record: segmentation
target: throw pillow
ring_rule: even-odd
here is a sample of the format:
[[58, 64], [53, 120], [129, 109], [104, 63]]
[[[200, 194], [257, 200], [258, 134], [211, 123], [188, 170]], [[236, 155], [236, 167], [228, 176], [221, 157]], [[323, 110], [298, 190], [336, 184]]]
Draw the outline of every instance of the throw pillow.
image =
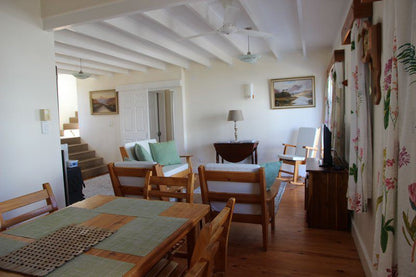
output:
[[152, 156], [150, 154], [144, 147], [139, 144], [135, 144], [134, 151], [136, 156], [139, 161], [151, 161], [153, 162]]
[[266, 189], [266, 190], [270, 190], [271, 187], [274, 183], [278, 175], [282, 163], [281, 161], [278, 161], [274, 162], [270, 162], [262, 164], [260, 166], [265, 168]]
[[177, 164], [181, 163], [181, 160], [178, 154], [176, 146], [175, 141], [167, 141], [169, 142], [153, 143], [149, 143], [149, 145], [153, 159], [153, 160], [162, 165], [168, 165]]

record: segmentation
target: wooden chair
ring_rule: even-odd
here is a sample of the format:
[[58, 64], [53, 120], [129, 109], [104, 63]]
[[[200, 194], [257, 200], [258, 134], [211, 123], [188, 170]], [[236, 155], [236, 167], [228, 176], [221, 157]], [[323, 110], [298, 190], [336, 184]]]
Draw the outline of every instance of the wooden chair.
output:
[[[25, 221], [46, 213], [51, 213], [58, 210], [57, 204], [56, 200], [49, 183], [43, 183], [43, 189], [32, 193], [5, 201], [0, 203], [0, 232], [14, 225]], [[4, 213], [12, 211], [44, 200], [46, 201], [46, 205], [9, 219], [4, 219]]]
[[115, 196], [120, 196], [122, 197], [129, 196], [144, 197], [144, 187], [146, 174], [150, 171], [154, 170], [154, 163], [150, 162], [119, 162], [115, 163], [109, 163], [108, 166], [109, 173]]
[[208, 164], [202, 165], [198, 168], [203, 203], [211, 206], [210, 218], [212, 218], [217, 215], [228, 199], [232, 197], [235, 198], [237, 203], [234, 210], [233, 221], [258, 224], [262, 225], [263, 241], [263, 248], [267, 252], [268, 240], [268, 224], [271, 223], [271, 229], [275, 230], [275, 210], [274, 201], [280, 185], [280, 181], [276, 181], [270, 189], [266, 192], [265, 169], [257, 165], [247, 164]]
[[[315, 158], [317, 153], [318, 149], [317, 147], [320, 133], [320, 128], [307, 128], [303, 127], [299, 129], [296, 145], [289, 144], [283, 143], [284, 147], [283, 154], [278, 154], [279, 158], [283, 163], [278, 174], [278, 178], [281, 178], [281, 173], [283, 172], [293, 176], [291, 183], [296, 184], [302, 185], [304, 182], [298, 182], [299, 172], [299, 165], [303, 165], [306, 164], [306, 158]], [[283, 169], [283, 164], [287, 164], [293, 166], [293, 171], [288, 171]], [[288, 151], [289, 147], [294, 148], [295, 150], [294, 154], [289, 154]]]
[[[194, 186], [195, 174], [191, 173], [186, 177], [173, 177], [151, 176], [154, 174], [150, 171], [148, 171], [145, 178], [144, 193], [144, 199], [150, 199], [153, 197], [157, 197], [161, 199], [174, 198], [184, 200], [188, 203], [193, 203], [193, 196]], [[185, 192], [181, 191], [184, 187]]]

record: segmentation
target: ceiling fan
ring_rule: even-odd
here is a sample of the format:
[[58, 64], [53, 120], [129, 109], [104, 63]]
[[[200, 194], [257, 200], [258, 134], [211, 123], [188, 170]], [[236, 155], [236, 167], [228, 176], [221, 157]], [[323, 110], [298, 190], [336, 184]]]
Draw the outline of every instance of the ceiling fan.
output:
[[220, 34], [227, 35], [236, 33], [253, 37], [270, 38], [274, 36], [273, 34], [254, 30], [250, 27], [243, 28], [239, 27], [234, 24], [237, 13], [241, 10], [233, 4], [234, 0], [221, 0], [224, 8], [224, 18], [222, 26], [216, 30], [187, 37], [184, 39], [190, 39], [211, 34], [219, 33]]

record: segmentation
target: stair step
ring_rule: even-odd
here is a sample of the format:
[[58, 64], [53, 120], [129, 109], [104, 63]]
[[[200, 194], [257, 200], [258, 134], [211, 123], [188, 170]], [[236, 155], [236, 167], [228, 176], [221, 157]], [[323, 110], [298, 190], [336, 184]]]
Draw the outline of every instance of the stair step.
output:
[[63, 129], [65, 130], [78, 129], [79, 129], [79, 124], [77, 123], [64, 123], [63, 125]]
[[69, 120], [70, 123], [80, 123], [78, 121], [78, 117], [70, 117]]
[[101, 157], [93, 157], [95, 158], [86, 159], [81, 161], [80, 160], [78, 164], [81, 169], [86, 169], [92, 167], [98, 166], [99, 165], [103, 165], [103, 158]]
[[70, 154], [83, 151], [87, 151], [88, 149], [88, 144], [86, 143], [82, 143], [78, 144], [73, 144], [68, 146], [68, 151]]
[[69, 154], [69, 159], [74, 160], [83, 160], [95, 157], [95, 151], [93, 150], [87, 150], [89, 151], [85, 151], [77, 152]]
[[99, 166], [93, 167], [81, 170], [82, 176], [84, 180], [88, 178], [89, 178], [104, 174], [108, 172], [108, 169], [106, 165], [101, 165]]
[[61, 140], [61, 144], [66, 144], [70, 145], [75, 144], [80, 144], [81, 142], [81, 138], [79, 137], [72, 137], [70, 138], [62, 138]]

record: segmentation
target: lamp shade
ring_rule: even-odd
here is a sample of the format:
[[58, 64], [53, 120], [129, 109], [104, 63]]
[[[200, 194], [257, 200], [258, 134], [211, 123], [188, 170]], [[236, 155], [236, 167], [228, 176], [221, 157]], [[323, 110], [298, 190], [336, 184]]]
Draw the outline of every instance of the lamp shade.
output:
[[228, 121], [240, 121], [244, 120], [243, 115], [241, 110], [230, 110], [228, 114], [227, 122]]

